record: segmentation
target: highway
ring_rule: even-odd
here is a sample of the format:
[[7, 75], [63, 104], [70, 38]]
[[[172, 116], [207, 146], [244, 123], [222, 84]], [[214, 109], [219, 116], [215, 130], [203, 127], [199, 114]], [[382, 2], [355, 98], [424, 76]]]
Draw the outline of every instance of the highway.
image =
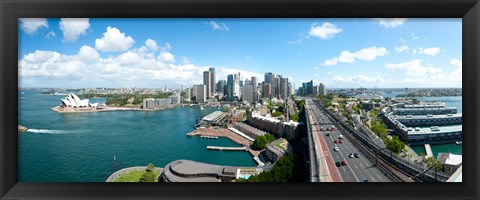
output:
[[[328, 159], [333, 159], [333, 163], [345, 160], [348, 164], [345, 166], [340, 166], [333, 169], [329, 169], [330, 171], [334, 170], [338, 170], [339, 173], [344, 182], [362, 182], [366, 181], [371, 182], [389, 182], [393, 181], [386, 176], [369, 160], [359, 151], [355, 144], [350, 141], [342, 131], [337, 128], [337, 124], [312, 101], [307, 99], [308, 103], [306, 103], [310, 112], [313, 116], [311, 117], [316, 121], [312, 123], [318, 131], [314, 133], [319, 135], [314, 138], [323, 139], [328, 147], [330, 158]], [[360, 158], [350, 158], [349, 153], [356, 153], [360, 154]], [[335, 144], [333, 140], [342, 140], [343, 144]], [[332, 126], [336, 127], [330, 131], [325, 130], [328, 128], [332, 128]], [[339, 147], [339, 151], [334, 151], [335, 146]], [[344, 135], [343, 139], [339, 139], [340, 135]]]

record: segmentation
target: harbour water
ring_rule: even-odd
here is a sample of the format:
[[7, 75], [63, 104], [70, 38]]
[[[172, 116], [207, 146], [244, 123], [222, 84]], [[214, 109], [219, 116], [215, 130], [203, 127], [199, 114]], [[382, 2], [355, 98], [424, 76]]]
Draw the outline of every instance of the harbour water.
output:
[[[19, 94], [19, 123], [30, 129], [26, 133], [18, 135], [19, 167], [18, 177], [20, 182], [103, 182], [114, 172], [122, 168], [134, 166], [145, 166], [150, 162], [159, 167], [164, 167], [167, 163], [180, 159], [187, 159], [215, 164], [238, 166], [257, 166], [248, 152], [238, 152], [210, 151], [205, 148], [209, 146], [224, 146], [237, 147], [241, 146], [228, 139], [222, 137], [217, 140], [205, 139], [198, 137], [187, 137], [186, 133], [192, 131], [197, 117], [201, 117], [215, 110], [211, 108], [206, 108], [202, 110], [198, 108], [180, 107], [158, 111], [130, 111], [110, 112], [76, 113], [63, 114], [52, 111], [51, 108], [58, 105], [64, 96], [42, 95], [40, 90], [21, 90]], [[90, 99], [91, 102], [105, 102], [101, 97], [97, 99]]]

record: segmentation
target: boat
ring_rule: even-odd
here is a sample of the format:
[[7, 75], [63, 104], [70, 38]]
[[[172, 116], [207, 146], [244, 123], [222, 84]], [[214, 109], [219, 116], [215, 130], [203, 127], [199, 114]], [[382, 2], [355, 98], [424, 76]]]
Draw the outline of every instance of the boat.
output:
[[22, 133], [27, 131], [29, 129], [21, 125], [18, 125], [18, 132], [22, 132]]
[[455, 142], [457, 145], [462, 144], [462, 141], [457, 141]]
[[202, 106], [200, 106], [200, 110], [204, 110], [204, 107]]

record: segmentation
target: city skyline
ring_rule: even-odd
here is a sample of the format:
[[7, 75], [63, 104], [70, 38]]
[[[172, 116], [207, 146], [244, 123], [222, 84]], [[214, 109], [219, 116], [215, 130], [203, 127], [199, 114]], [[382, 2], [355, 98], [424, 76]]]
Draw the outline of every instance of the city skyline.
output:
[[257, 83], [264, 82], [264, 73], [271, 72], [284, 75], [289, 81], [294, 82], [297, 90], [303, 83], [313, 80], [315, 86], [323, 82], [329, 88], [356, 88], [361, 87], [374, 88], [461, 87], [462, 79], [461, 40], [461, 19], [19, 19], [19, 87], [61, 87], [74, 88], [97, 87], [119, 87], [162, 88], [166, 85], [173, 88], [180, 88], [181, 83], [186, 87], [203, 83], [203, 71], [207, 71], [212, 67], [216, 69], [214, 81], [227, 80], [227, 75], [240, 72], [242, 81], [253, 76], [258, 78]]

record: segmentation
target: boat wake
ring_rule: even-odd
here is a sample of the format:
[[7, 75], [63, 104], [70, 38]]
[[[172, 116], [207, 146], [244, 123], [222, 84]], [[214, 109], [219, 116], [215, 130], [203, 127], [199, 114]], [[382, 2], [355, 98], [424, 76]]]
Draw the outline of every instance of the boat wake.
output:
[[88, 129], [82, 130], [59, 130], [41, 129], [28, 129], [27, 132], [38, 133], [55, 134], [69, 134], [84, 133], [88, 133], [93, 131], [91, 130], [86, 130]]

